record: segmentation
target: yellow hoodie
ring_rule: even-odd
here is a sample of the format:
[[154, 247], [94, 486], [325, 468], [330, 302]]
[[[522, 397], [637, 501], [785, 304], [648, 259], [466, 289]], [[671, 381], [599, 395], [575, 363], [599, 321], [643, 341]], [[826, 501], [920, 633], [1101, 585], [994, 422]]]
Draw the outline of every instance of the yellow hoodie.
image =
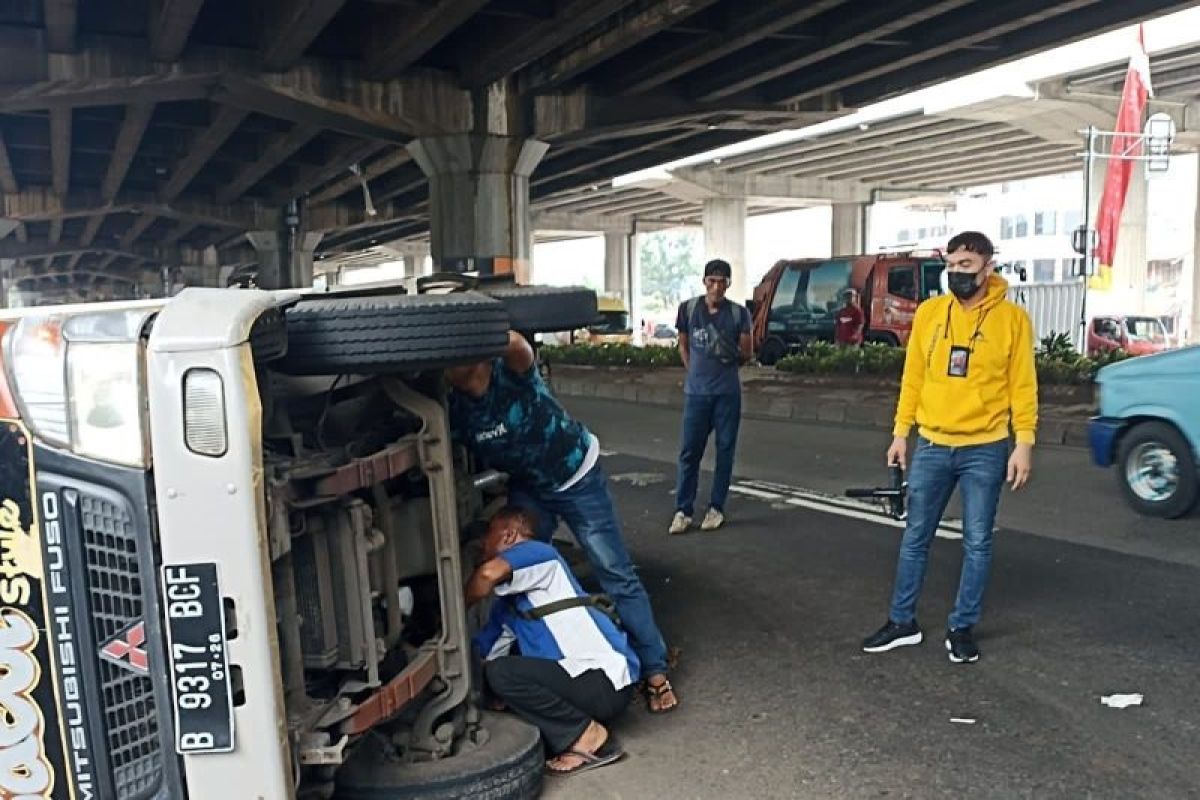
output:
[[[933, 443], [945, 446], [962, 446], [991, 443], [1008, 438], [1010, 423], [1018, 443], [1034, 444], [1038, 415], [1038, 397], [1032, 326], [1026, 311], [1007, 299], [1008, 282], [994, 274], [988, 280], [986, 299], [968, 312], [952, 294], [932, 298], [918, 306], [908, 346], [894, 429], [894, 436], [907, 437], [915, 421], [920, 434]], [[950, 377], [951, 347], [970, 349], [966, 377]]]

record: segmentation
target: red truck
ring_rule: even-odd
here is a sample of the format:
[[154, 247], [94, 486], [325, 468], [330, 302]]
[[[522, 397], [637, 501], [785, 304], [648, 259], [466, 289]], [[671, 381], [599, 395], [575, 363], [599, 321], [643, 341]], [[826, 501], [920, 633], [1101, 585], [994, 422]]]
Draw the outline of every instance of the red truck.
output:
[[942, 293], [941, 278], [945, 263], [939, 251], [925, 251], [779, 261], [768, 272], [754, 292], [751, 302], [755, 348], [762, 364], [772, 365], [789, 352], [811, 341], [833, 341], [836, 314], [843, 304], [843, 292], [848, 288], [857, 289], [861, 298], [865, 319], [864, 341], [902, 346], [907, 342], [918, 303]]
[[1169, 349], [1170, 343], [1166, 328], [1159, 318], [1147, 316], [1106, 315], [1094, 317], [1088, 329], [1088, 355], [1093, 357], [1117, 350], [1122, 350], [1131, 355], [1146, 355], [1163, 351]]

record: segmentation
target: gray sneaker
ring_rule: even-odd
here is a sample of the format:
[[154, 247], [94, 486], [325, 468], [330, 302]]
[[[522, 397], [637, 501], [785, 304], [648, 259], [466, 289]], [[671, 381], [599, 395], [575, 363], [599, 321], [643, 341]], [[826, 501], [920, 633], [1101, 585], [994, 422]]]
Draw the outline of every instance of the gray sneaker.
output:
[[703, 531], [712, 531], [721, 527], [725, 521], [725, 517], [722, 511], [715, 508], [709, 508], [700, 526]]
[[681, 511], [677, 511], [674, 516], [668, 530], [669, 534], [673, 535], [686, 533], [689, 529], [692, 523], [692, 518], [686, 515]]

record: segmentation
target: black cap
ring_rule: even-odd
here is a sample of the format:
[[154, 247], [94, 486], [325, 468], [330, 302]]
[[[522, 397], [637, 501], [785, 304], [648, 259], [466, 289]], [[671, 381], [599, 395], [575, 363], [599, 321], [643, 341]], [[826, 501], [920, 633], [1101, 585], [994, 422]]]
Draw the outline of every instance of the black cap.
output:
[[730, 280], [732, 276], [732, 270], [730, 265], [727, 261], [719, 259], [715, 259], [707, 262], [704, 268], [704, 277], [716, 276], [725, 278], [726, 280]]

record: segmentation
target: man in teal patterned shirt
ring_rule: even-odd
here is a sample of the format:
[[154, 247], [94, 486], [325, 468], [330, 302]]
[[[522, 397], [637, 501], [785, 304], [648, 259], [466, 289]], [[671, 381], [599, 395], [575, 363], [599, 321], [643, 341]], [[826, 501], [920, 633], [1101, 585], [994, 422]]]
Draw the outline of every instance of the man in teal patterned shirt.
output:
[[571, 418], [552, 395], [539, 373], [532, 347], [521, 335], [510, 332], [508, 349], [501, 358], [446, 370], [452, 389], [449, 405], [451, 425], [456, 439], [467, 445], [483, 465], [509, 474], [511, 504], [533, 512], [538, 522], [537, 537], [549, 541], [560, 517], [568, 524], [590, 561], [603, 590], [612, 598], [644, 670], [650, 711], [660, 713], [674, 709], [679, 704], [667, 677], [667, 648], [653, 617], [650, 601], [627, 552], [607, 479], [599, 460], [599, 441], [584, 425]]

